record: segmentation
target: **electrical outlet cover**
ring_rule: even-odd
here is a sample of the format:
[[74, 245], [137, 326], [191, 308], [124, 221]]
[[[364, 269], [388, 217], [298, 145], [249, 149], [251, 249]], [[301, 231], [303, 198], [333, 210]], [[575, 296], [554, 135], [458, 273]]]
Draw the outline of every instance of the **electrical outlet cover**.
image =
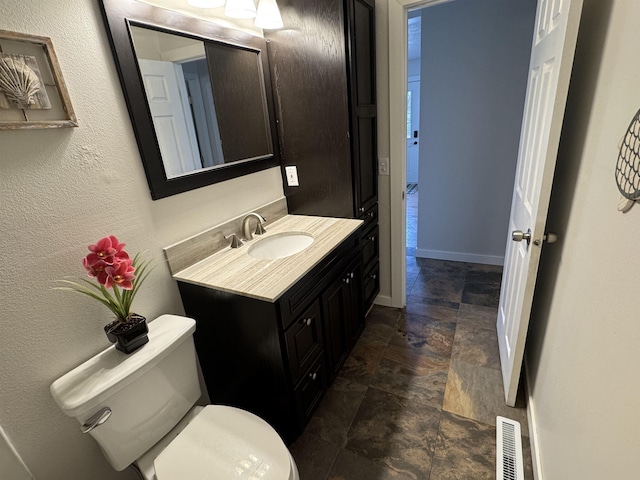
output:
[[299, 181], [297, 171], [297, 167], [295, 166], [286, 166], [285, 168], [285, 172], [287, 181], [287, 185], [291, 187], [294, 186], [299, 186]]

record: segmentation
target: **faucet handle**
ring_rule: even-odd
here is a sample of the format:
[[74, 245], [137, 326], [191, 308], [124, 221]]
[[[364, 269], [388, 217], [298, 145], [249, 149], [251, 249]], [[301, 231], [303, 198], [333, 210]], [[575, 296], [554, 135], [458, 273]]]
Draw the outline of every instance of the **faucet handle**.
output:
[[238, 248], [242, 246], [244, 242], [240, 239], [238, 237], [235, 233], [231, 233], [231, 234], [224, 237], [225, 239], [229, 239], [231, 240], [230, 245], [231, 248]]
[[[263, 223], [262, 221], [258, 221], [256, 227], [254, 234], [257, 235], [262, 235], [267, 232], [266, 231], [263, 225]], [[263, 221], [266, 222], [266, 220]]]

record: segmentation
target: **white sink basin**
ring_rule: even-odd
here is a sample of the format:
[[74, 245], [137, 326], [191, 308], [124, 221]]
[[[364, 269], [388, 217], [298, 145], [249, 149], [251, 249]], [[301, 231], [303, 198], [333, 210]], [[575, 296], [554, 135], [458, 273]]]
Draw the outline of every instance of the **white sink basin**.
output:
[[248, 255], [254, 258], [270, 260], [287, 257], [300, 252], [307, 248], [313, 243], [314, 239], [310, 234], [297, 233], [286, 233], [276, 234], [260, 240], [249, 248]]

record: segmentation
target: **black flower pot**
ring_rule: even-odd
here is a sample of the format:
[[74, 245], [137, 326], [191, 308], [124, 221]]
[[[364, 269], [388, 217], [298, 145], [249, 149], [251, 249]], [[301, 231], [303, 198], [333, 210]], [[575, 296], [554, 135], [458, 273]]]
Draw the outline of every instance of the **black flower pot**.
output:
[[116, 349], [126, 354], [130, 354], [148, 342], [148, 328], [145, 317], [132, 313], [128, 318], [128, 322], [123, 322], [119, 320], [115, 320], [104, 327], [108, 340], [115, 344]]

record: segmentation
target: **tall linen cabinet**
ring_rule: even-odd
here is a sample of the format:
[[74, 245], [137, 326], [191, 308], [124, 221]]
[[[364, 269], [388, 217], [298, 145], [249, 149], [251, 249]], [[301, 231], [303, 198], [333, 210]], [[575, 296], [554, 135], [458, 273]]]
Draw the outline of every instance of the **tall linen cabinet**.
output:
[[[273, 85], [285, 190], [290, 213], [311, 215], [359, 218], [365, 221], [361, 231], [362, 259], [362, 296], [366, 312], [379, 292], [379, 262], [377, 147], [375, 57], [375, 0], [278, 0], [285, 27], [281, 30], [265, 34]], [[284, 169], [288, 166], [296, 166], [300, 186], [288, 186]]]

